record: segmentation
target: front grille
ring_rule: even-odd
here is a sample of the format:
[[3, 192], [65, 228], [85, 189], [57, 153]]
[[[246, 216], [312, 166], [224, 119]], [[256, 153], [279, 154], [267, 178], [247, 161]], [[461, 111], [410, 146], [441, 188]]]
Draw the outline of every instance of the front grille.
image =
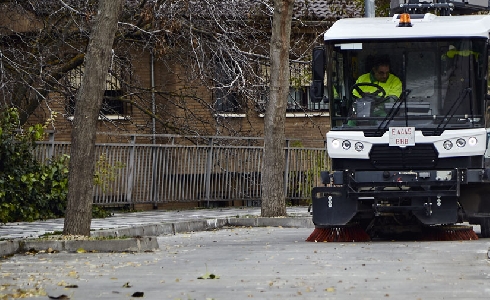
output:
[[373, 145], [370, 154], [370, 160], [373, 166], [378, 169], [428, 169], [433, 168], [437, 165], [438, 152], [432, 144], [418, 144], [414, 146], [408, 146], [403, 148], [399, 147], [391, 147], [387, 145]]

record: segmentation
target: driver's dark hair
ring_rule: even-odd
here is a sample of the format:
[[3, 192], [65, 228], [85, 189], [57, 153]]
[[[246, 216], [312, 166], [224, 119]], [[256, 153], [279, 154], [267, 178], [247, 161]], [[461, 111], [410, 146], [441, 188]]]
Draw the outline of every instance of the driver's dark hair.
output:
[[385, 65], [390, 66], [390, 59], [388, 55], [380, 55], [375, 58], [373, 66], [375, 68], [379, 68], [377, 67], [381, 66]]

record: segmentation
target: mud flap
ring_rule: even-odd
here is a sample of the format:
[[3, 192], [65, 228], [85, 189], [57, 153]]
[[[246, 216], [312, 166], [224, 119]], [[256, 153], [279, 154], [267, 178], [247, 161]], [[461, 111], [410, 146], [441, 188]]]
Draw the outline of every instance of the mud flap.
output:
[[412, 212], [422, 223], [427, 225], [444, 224], [452, 224], [457, 223], [458, 219], [458, 207], [457, 198], [453, 197], [444, 197], [446, 198], [434, 199], [430, 199], [432, 200], [417, 198], [412, 198], [412, 205], [419, 207], [423, 207], [426, 209], [416, 210]]
[[313, 222], [317, 227], [338, 226], [345, 225], [354, 217], [357, 212], [357, 201], [354, 199], [347, 198], [346, 189], [341, 187], [315, 187], [312, 191]]
[[481, 228], [481, 237], [486, 238], [490, 238], [490, 184], [486, 181], [485, 183], [466, 185], [461, 188], [461, 195], [459, 200], [465, 213], [464, 219], [468, 221], [471, 224], [479, 224]]
[[461, 194], [459, 200], [466, 214], [470, 216], [474, 214], [490, 214], [490, 183], [483, 183], [481, 184], [477, 184], [465, 185], [461, 187]]

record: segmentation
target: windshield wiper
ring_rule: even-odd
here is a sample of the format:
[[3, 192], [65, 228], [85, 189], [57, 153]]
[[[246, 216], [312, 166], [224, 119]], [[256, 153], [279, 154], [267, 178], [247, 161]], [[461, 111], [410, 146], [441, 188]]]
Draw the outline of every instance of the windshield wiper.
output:
[[390, 123], [393, 119], [398, 113], [402, 104], [405, 103], [405, 122], [407, 127], [408, 125], [408, 109], [406, 104], [406, 100], [411, 91], [410, 89], [405, 89], [401, 94], [399, 99], [395, 102], [390, 110], [383, 120], [382, 120], [377, 129], [375, 133], [375, 135], [386, 131]]
[[442, 132], [446, 127], [449, 122], [453, 117], [456, 113], [457, 109], [460, 107], [467, 95], [471, 93], [472, 89], [468, 87], [468, 88], [463, 89], [458, 97], [451, 106], [438, 125], [435, 129], [433, 135], [438, 135], [442, 133]]

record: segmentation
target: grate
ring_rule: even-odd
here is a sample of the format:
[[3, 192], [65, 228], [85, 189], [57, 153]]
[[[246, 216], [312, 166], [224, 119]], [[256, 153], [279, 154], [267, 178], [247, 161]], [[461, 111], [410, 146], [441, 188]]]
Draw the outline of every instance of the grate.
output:
[[403, 147], [391, 147], [387, 145], [373, 145], [370, 154], [370, 160], [374, 167], [380, 169], [428, 169], [433, 168], [437, 165], [438, 152], [432, 144], [416, 144], [418, 145]]

